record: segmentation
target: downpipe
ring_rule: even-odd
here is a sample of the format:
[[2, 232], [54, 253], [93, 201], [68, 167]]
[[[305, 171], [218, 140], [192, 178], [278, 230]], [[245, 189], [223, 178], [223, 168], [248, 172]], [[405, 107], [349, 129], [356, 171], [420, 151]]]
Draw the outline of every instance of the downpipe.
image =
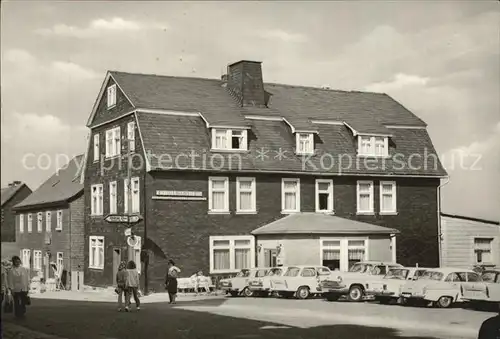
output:
[[438, 226], [438, 243], [439, 267], [442, 267], [442, 242], [441, 221], [441, 189], [450, 182], [450, 176], [447, 176], [444, 183], [443, 183], [438, 186], [437, 193], [437, 204]]

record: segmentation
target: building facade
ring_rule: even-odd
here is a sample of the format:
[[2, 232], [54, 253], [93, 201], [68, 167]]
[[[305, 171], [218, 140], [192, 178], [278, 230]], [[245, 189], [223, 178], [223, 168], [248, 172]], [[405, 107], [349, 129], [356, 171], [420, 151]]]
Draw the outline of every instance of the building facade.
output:
[[[6, 247], [10, 243], [16, 243], [16, 219], [15, 212], [13, 209], [14, 206], [23, 200], [32, 193], [31, 189], [25, 184], [19, 181], [14, 181], [6, 187], [1, 189], [1, 236], [2, 248], [5, 242]], [[2, 250], [2, 258], [4, 252]]]
[[[236, 273], [240, 268], [298, 262], [321, 264], [344, 270], [353, 262], [361, 260], [388, 260], [407, 265], [439, 266], [439, 227], [438, 206], [440, 179], [446, 176], [427, 132], [425, 123], [386, 94], [337, 91], [317, 88], [264, 83], [260, 62], [241, 61], [228, 66], [228, 74], [219, 80], [108, 72], [88, 122], [91, 133], [85, 159], [86, 163], [82, 178], [85, 187], [86, 281], [94, 285], [112, 285], [119, 260], [140, 260], [142, 284], [149, 290], [161, 289], [165, 276], [167, 258], [173, 258], [182, 268], [186, 276], [200, 270], [214, 275]], [[106, 215], [127, 215], [131, 213], [140, 216], [140, 221], [134, 225], [107, 222]], [[135, 235], [131, 243], [125, 233], [129, 227]]]
[[487, 268], [500, 267], [500, 222], [463, 216], [441, 213], [442, 249], [442, 254], [443, 266], [471, 268], [477, 266], [482, 266]]
[[28, 197], [15, 206], [17, 222], [16, 227], [17, 244], [23, 265], [30, 269], [31, 277], [40, 276], [46, 279], [54, 278], [58, 273], [64, 288], [78, 290], [83, 288], [84, 236], [84, 207], [83, 186], [80, 182], [83, 159], [83, 154], [72, 159], [67, 166], [53, 175]]

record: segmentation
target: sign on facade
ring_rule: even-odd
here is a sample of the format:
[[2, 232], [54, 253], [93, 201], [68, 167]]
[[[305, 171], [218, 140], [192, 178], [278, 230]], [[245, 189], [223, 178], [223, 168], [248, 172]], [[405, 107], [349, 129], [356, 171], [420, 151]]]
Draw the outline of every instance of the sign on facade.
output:
[[104, 220], [110, 223], [136, 223], [140, 221], [141, 217], [138, 215], [133, 215], [129, 216], [125, 215], [108, 215]]
[[200, 191], [185, 191], [163, 190], [157, 190], [155, 196], [153, 196], [153, 199], [158, 200], [206, 200], [206, 197], [203, 197], [203, 193]]

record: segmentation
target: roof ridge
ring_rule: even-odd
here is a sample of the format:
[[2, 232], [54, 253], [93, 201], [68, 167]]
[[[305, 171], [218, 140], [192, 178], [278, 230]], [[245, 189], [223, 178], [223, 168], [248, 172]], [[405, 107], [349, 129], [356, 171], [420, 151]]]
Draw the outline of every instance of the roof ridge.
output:
[[307, 89], [311, 89], [321, 91], [329, 92], [350, 93], [371, 94], [380, 95], [384, 95], [388, 96], [386, 93], [380, 92], [363, 91], [355, 90], [344, 90], [338, 89], [326, 88], [311, 86], [300, 85], [288, 84], [280, 83], [268, 82], [264, 82], [264, 85], [273, 85], [286, 87]]
[[148, 73], [128, 72], [120, 71], [108, 70], [109, 73], [114, 74], [123, 74], [130, 75], [143, 76], [147, 76], [163, 78], [170, 78], [183, 79], [196, 80], [213, 81], [224, 82], [220, 79], [216, 78], [193, 77], [185, 76], [165, 75]]

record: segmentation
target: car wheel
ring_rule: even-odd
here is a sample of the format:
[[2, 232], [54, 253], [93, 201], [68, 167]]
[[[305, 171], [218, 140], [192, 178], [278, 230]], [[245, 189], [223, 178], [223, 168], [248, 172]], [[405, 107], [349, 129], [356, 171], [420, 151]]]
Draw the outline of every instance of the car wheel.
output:
[[252, 297], [253, 293], [254, 292], [249, 289], [249, 288], [245, 288], [243, 291], [243, 296], [246, 297]]
[[437, 302], [437, 306], [440, 308], [448, 308], [452, 305], [453, 301], [452, 297], [444, 296], [442, 298], [441, 296]]
[[300, 287], [297, 291], [296, 295], [298, 299], [302, 299], [302, 300], [306, 299], [310, 296], [310, 292], [308, 287]]
[[327, 301], [336, 301], [338, 300], [340, 296], [335, 294], [326, 294], [325, 298], [326, 298]]
[[232, 297], [237, 297], [239, 293], [235, 291], [230, 291], [231, 298]]
[[359, 286], [354, 286], [350, 288], [348, 297], [350, 301], [354, 302], [358, 302], [362, 300], [364, 293], [361, 287]]

